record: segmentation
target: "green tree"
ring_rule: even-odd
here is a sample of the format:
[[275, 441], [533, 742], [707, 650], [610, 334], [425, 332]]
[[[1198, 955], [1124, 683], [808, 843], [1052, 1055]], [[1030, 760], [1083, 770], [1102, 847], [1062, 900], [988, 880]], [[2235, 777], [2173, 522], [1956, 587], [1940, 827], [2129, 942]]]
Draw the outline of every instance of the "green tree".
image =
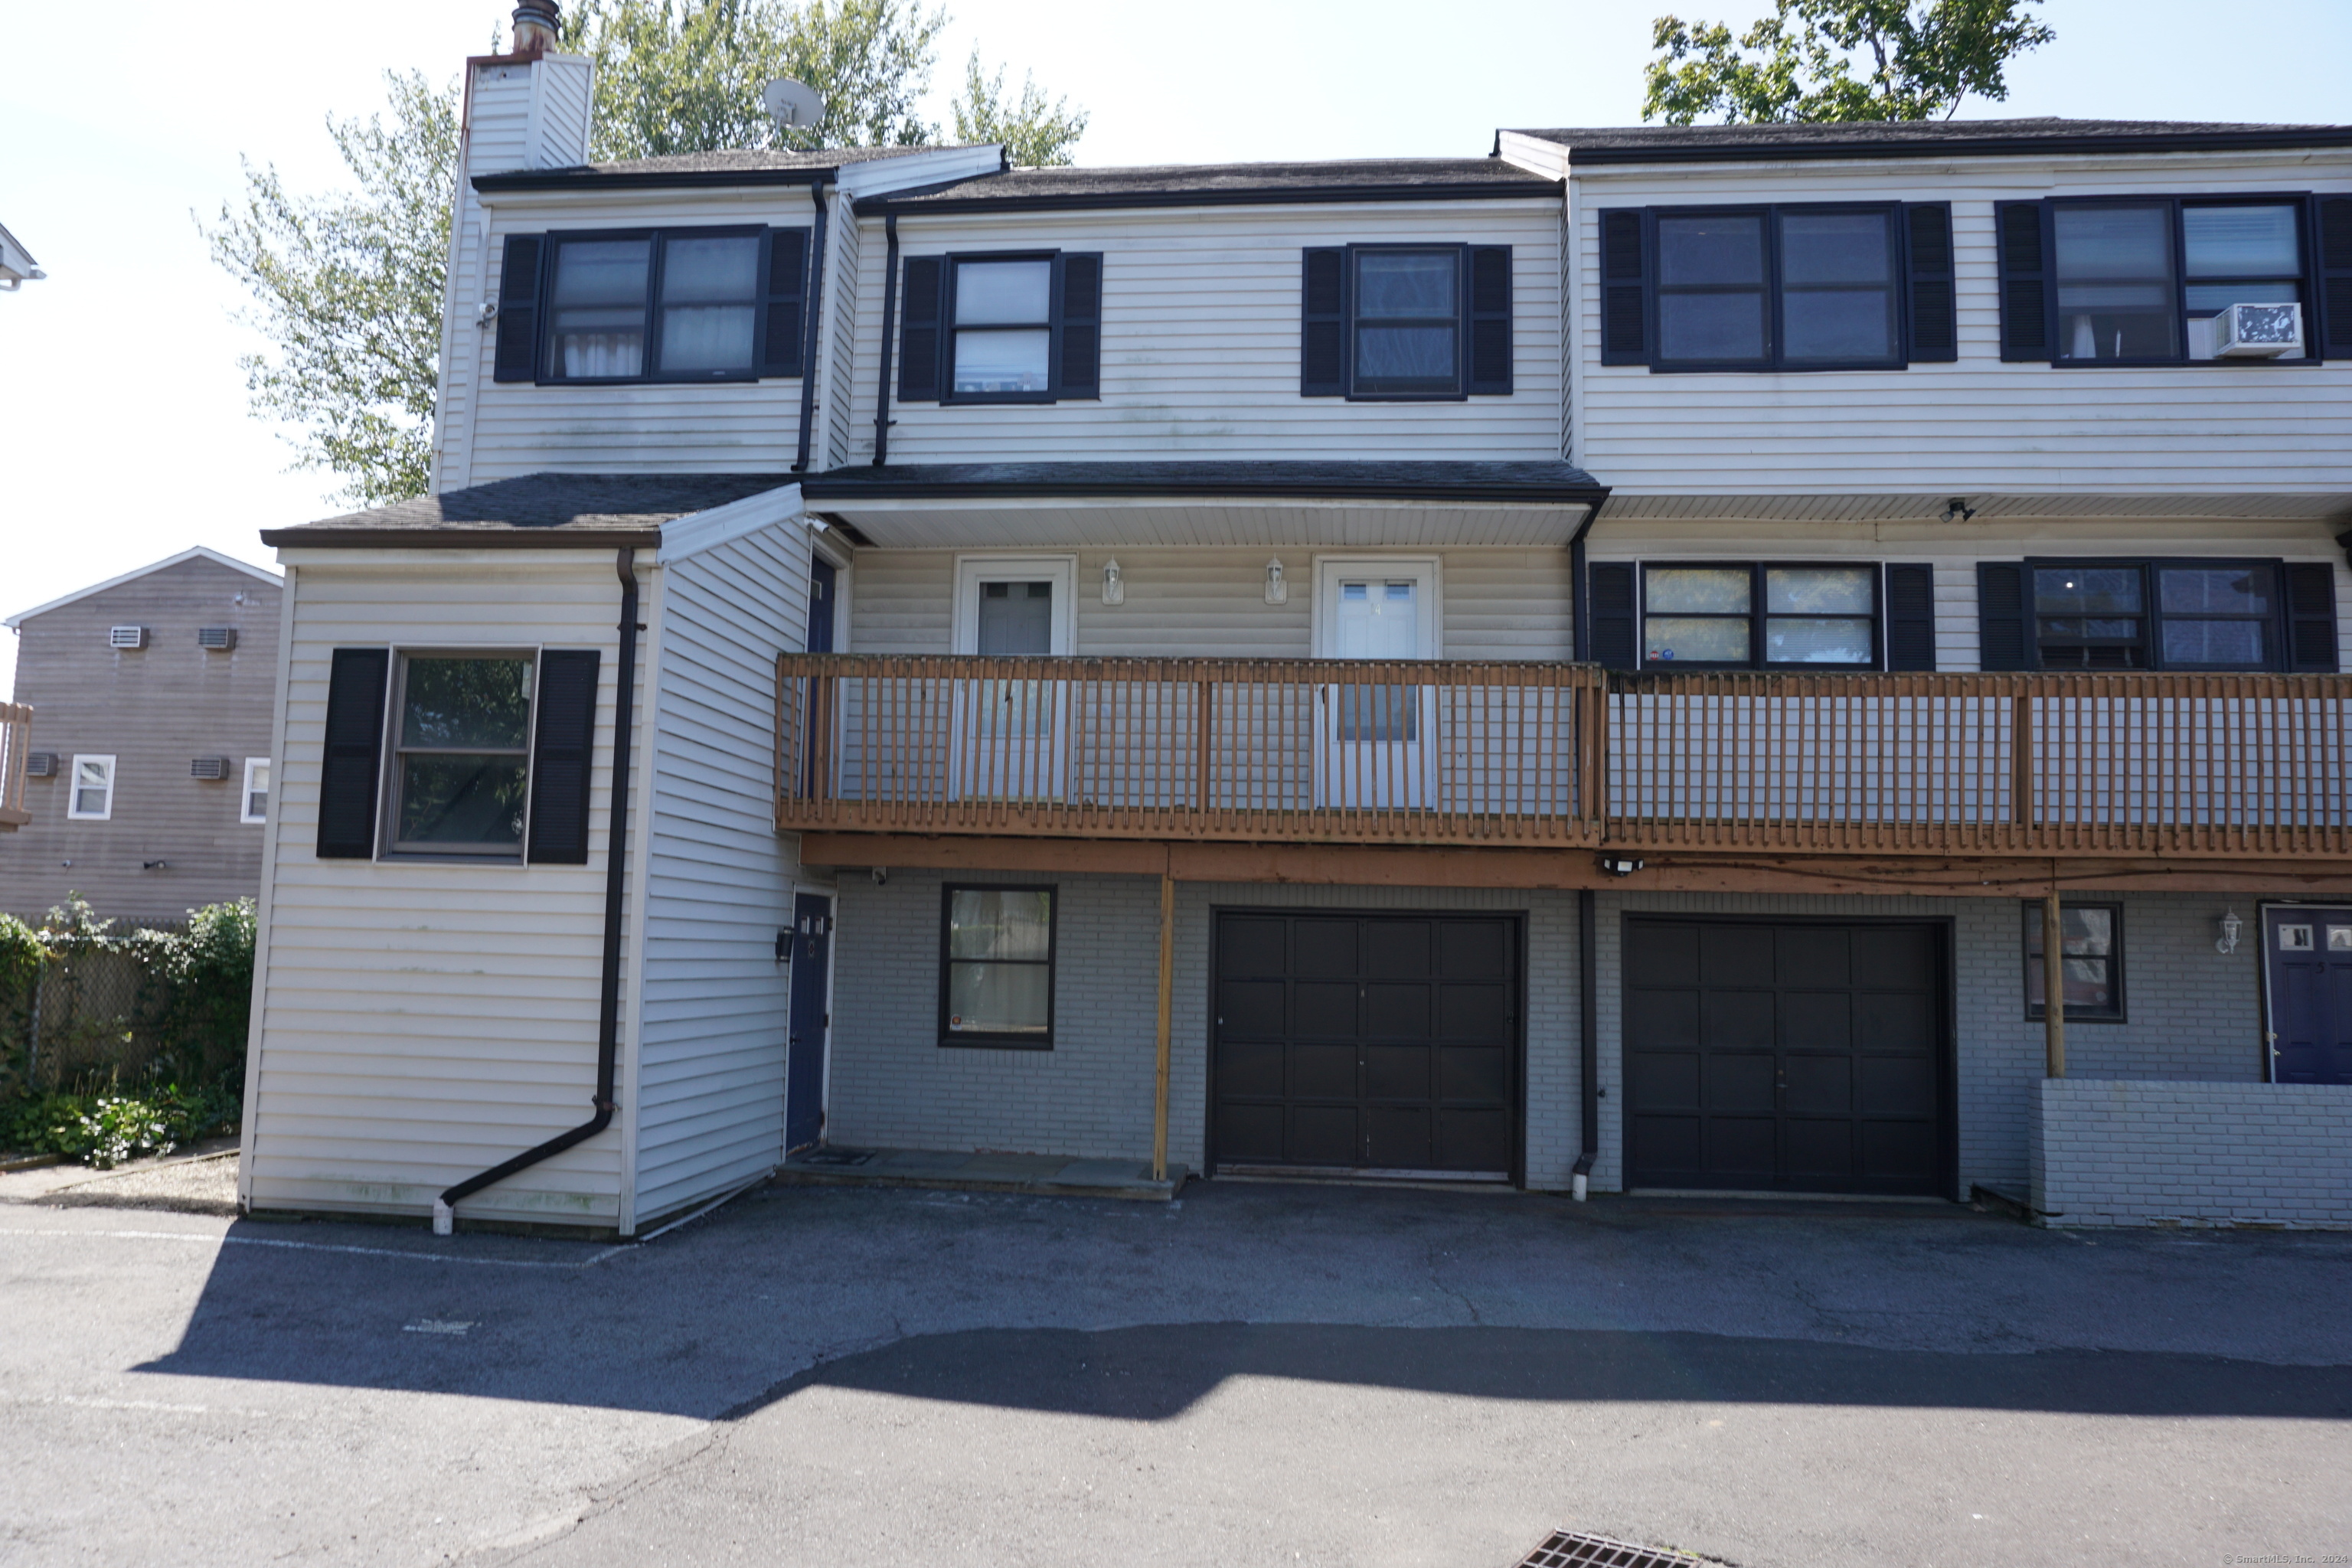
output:
[[[299, 467], [338, 474], [351, 502], [373, 507], [420, 494], [428, 487], [460, 92], [413, 72], [387, 73], [390, 110], [363, 121], [327, 121], [352, 187], [326, 196], [289, 194], [273, 166], [246, 164], [246, 193], [203, 229], [215, 261], [245, 286], [254, 302], [242, 316], [270, 346], [242, 360], [255, 416], [284, 426]], [[941, 133], [917, 112], [929, 88], [944, 13], [898, 0], [581, 0], [562, 26], [562, 46], [596, 62], [590, 154], [600, 161], [743, 147], [934, 145]], [[1087, 117], [1026, 83], [1018, 104], [1001, 102], [1003, 71], [985, 79], [974, 56], [955, 123], [1001, 127], [1017, 162], [1064, 162]], [[765, 115], [760, 94], [766, 81], [785, 75], [810, 84], [827, 103], [819, 125], [785, 134]]]
[[1682, 126], [1716, 113], [1726, 122], [1913, 121], [1949, 117], [1969, 93], [1998, 101], [2008, 97], [2003, 69], [2010, 59], [2053, 39], [2053, 30], [2025, 9], [2040, 0], [1776, 0], [1776, 11], [1736, 38], [1727, 26], [1661, 16], [1654, 23], [1654, 47], [1662, 53], [1646, 67], [1643, 117]]
[[1023, 167], [1064, 166], [1073, 162], [1072, 149], [1084, 132], [1090, 119], [1086, 110], [1070, 106], [1065, 98], [1049, 102], [1030, 74], [1025, 72], [1018, 100], [1008, 103], [1003, 95], [1004, 68], [989, 76], [975, 47], [967, 62], [965, 92], [950, 103], [955, 141], [961, 143], [1003, 142], [1011, 163]]

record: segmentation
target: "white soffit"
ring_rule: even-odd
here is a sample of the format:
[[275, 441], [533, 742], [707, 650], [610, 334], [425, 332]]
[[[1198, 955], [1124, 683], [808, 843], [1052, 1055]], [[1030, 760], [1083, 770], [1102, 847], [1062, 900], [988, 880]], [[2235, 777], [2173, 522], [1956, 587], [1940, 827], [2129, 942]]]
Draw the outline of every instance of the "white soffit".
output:
[[845, 521], [877, 547], [895, 549], [1046, 547], [1242, 546], [1368, 548], [1400, 546], [1565, 546], [1590, 508], [1583, 505], [1349, 500], [1236, 498], [1212, 501], [1041, 498], [1016, 501], [961, 499], [819, 501], [812, 510]]

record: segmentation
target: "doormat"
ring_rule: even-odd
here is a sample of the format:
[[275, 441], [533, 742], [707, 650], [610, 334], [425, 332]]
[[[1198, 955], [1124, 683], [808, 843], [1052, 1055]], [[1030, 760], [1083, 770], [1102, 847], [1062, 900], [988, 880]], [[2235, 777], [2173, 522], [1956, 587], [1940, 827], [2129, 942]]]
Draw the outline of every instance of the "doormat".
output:
[[1640, 1545], [1588, 1534], [1563, 1531], [1555, 1532], [1519, 1563], [1517, 1568], [1689, 1568], [1697, 1563], [1713, 1568], [1733, 1568], [1719, 1559], [1706, 1558], [1668, 1548]]
[[789, 1163], [827, 1166], [857, 1166], [869, 1163], [876, 1157], [875, 1152], [832, 1148], [817, 1148], [792, 1155]]

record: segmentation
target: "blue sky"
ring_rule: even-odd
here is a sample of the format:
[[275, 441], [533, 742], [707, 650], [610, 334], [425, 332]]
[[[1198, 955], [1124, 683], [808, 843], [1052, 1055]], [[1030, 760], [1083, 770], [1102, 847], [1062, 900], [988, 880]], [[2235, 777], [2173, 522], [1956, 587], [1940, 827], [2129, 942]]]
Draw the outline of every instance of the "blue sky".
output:
[[[286, 471], [290, 449], [248, 414], [237, 357], [258, 342], [229, 319], [240, 299], [207, 259], [190, 213], [212, 214], [240, 191], [239, 154], [277, 163], [297, 188], [322, 188], [340, 175], [321, 119], [379, 108], [383, 69], [417, 68], [449, 78], [507, 15], [499, 0], [389, 0], [378, 5], [243, 0], [229, 7], [119, 0], [109, 5], [14, 7], [0, 71], [0, 217], [50, 274], [0, 301], [0, 469], [6, 485], [0, 616], [199, 543], [267, 563], [257, 531], [339, 511], [332, 477]], [[950, 0], [933, 115], [940, 120], [972, 44], [1092, 110], [1080, 160], [1101, 163], [1485, 153], [1496, 126], [1636, 122], [1651, 22], [1668, 0], [1491, 0], [1440, 5], [1374, 0], [1199, 0], [1150, 6], [1102, 0]], [[2343, 0], [2246, 0], [2223, 7], [2181, 0], [2052, 0], [2042, 8], [2059, 40], [2014, 68], [2007, 104], [1969, 103], [1961, 113], [2308, 121], [2352, 121], [2352, 103], [2328, 63], [2352, 58], [2352, 5]], [[1769, 0], [1672, 0], [1687, 16], [1747, 24]], [[14, 638], [0, 636], [0, 691], [13, 678]]]

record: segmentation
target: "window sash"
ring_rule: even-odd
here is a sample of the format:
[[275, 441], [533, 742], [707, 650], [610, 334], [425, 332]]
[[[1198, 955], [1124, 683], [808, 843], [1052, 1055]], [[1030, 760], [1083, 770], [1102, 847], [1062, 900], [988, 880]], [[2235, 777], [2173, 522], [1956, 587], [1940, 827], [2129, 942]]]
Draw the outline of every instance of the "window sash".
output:
[[[1909, 364], [1905, 296], [1908, 278], [1901, 203], [1832, 203], [1730, 207], [1683, 206], [1647, 209], [1644, 256], [1651, 297], [1648, 368], [1664, 371], [1769, 371], [1800, 372], [1905, 368]], [[1886, 273], [1882, 282], [1857, 279], [1790, 279], [1787, 261], [1788, 219], [1834, 216], [1874, 217], [1885, 226]], [[1760, 226], [1760, 273], [1754, 281], [1669, 282], [1662, 229], [1677, 219], [1755, 218]], [[1670, 353], [1667, 339], [1672, 302], [1711, 299], [1752, 300], [1760, 321], [1760, 352], [1753, 355], [1716, 356]], [[1809, 301], [1836, 297], [1876, 303], [1872, 317], [1883, 321], [1886, 348], [1883, 353], [1809, 353], [1790, 348], [1790, 302], [1792, 295]]]
[[[1059, 370], [1063, 336], [1060, 303], [1063, 288], [1060, 251], [956, 254], [946, 258], [947, 297], [941, 322], [945, 331], [946, 362], [940, 389], [941, 402], [963, 404], [995, 403], [1042, 403], [1057, 401], [1061, 391]], [[957, 320], [961, 312], [961, 281], [965, 268], [1024, 262], [1044, 264], [1047, 269], [1044, 316], [1034, 320], [991, 320], [966, 323]], [[988, 336], [1044, 336], [1044, 353], [1038, 384], [1034, 386], [982, 387], [962, 385], [965, 341], [971, 340], [977, 347]]]
[[[68, 778], [68, 820], [110, 821], [112, 798], [117, 780], [118, 759], [115, 755], [79, 754], [72, 758]], [[95, 796], [94, 805], [89, 803]]]
[[[1052, 1049], [1055, 1022], [1055, 992], [1058, 939], [1058, 888], [1031, 884], [947, 884], [941, 889], [938, 1041], [941, 1047]], [[1000, 936], [1010, 929], [1014, 951], [987, 952], [993, 943], [971, 939], [987, 935], [976, 907], [973, 925], [959, 925], [959, 902], [967, 896], [986, 894], [1042, 895], [1044, 916], [1042, 934], [1031, 924], [1015, 929], [1000, 926]], [[974, 1006], [1003, 1013], [996, 1017], [972, 1016]], [[1035, 952], [1041, 934], [1044, 952]]]
[[[544, 384], [698, 384], [759, 380], [769, 258], [768, 230], [759, 225], [551, 232], [548, 237], [538, 380]], [[641, 243], [647, 247], [645, 283], [635, 301], [604, 300], [566, 305], [557, 297], [564, 252], [575, 245]], [[671, 299], [667, 294], [667, 253], [674, 243], [730, 239], [751, 239], [756, 248], [749, 294]], [[683, 342], [692, 327], [683, 317], [718, 310], [744, 310], [748, 323], [739, 362], [671, 369], [666, 365], [671, 315], [682, 316], [676, 328]], [[635, 369], [596, 368], [572, 374], [565, 363], [563, 321], [572, 312], [612, 314], [612, 334], [637, 336]]]
[[[2124, 1018], [2123, 965], [2124, 931], [2120, 903], [2068, 901], [2063, 903], [2061, 943], [2062, 987], [2067, 994], [2063, 1016], [2068, 1020], [2120, 1021]], [[2042, 1020], [2046, 1012], [2046, 959], [2042, 903], [2032, 901], [2021, 904], [2025, 1017], [2030, 1021]], [[2084, 931], [2079, 937], [2069, 931], [2068, 916], [2099, 916], [2084, 921]], [[2078, 986], [2095, 994], [2096, 1000], [2073, 1000]], [[2095, 934], [2100, 924], [2105, 926], [2104, 939]]]
[[[2034, 558], [2024, 562], [2024, 579], [2030, 600], [2029, 630], [2040, 668], [2054, 670], [2139, 669], [2231, 672], [2284, 671], [2288, 646], [2284, 563], [2269, 559], [2132, 558]], [[2265, 581], [2270, 607], [2258, 611], [2165, 609], [2161, 598], [2166, 573], [2228, 570], [2259, 573]], [[2137, 610], [2053, 610], [2042, 602], [2040, 574], [2067, 570], [2136, 572], [2139, 584]], [[2256, 662], [2218, 661], [2168, 654], [2166, 626], [2201, 624], [2251, 625], [2258, 627], [2260, 656]], [[2067, 623], [2133, 623], [2132, 631], [2073, 629]], [[2099, 650], [2120, 650], [2124, 658], [2096, 658]]]
[[[2044, 285], [2052, 364], [2072, 368], [2151, 365], [2305, 364], [2315, 362], [2317, 324], [2313, 319], [2313, 259], [2309, 193], [2271, 193], [2226, 197], [2062, 197], [2044, 200], [2048, 256]], [[2102, 283], [2125, 283], [2144, 288], [2158, 281], [2145, 278], [2063, 277], [2062, 240], [2055, 214], [2068, 210], [2146, 208], [2163, 208], [2168, 227], [2168, 276], [2159, 282], [2167, 296], [2171, 347], [2169, 353], [2121, 356], [2077, 355], [2070, 353], [2074, 331], [2059, 302], [2063, 289]], [[2185, 215], [2195, 210], [2286, 207], [2294, 215], [2296, 270], [2293, 273], [2190, 274]], [[2192, 292], [2221, 289], [2243, 297], [2243, 302], [2266, 302], [2257, 293], [2292, 300], [2304, 307], [2305, 353], [2275, 359], [2224, 360], [2196, 350], [2208, 338], [2191, 323], [2212, 320], [2224, 306], [2191, 302]]]
[[[390, 742], [386, 747], [386, 784], [383, 791], [384, 826], [380, 837], [390, 854], [522, 861], [529, 838], [529, 816], [532, 783], [530, 763], [538, 714], [538, 683], [542, 672], [541, 649], [458, 651], [420, 649], [400, 650], [390, 721]], [[411, 669], [420, 660], [471, 661], [528, 664], [523, 693], [525, 707], [523, 732], [518, 744], [480, 742], [448, 744], [411, 743], [408, 740]], [[421, 771], [443, 763], [461, 763], [468, 759], [486, 763], [512, 774], [520, 798], [512, 839], [410, 838], [402, 831], [410, 825], [412, 763]], [[483, 779], [488, 770], [477, 770], [475, 780]]]
[[[1357, 245], [1349, 247], [1346, 338], [1349, 396], [1363, 399], [1450, 399], [1466, 395], [1467, 294], [1468, 247], [1460, 245]], [[1363, 277], [1366, 259], [1442, 256], [1448, 260], [1452, 303], [1448, 310], [1377, 310], [1367, 308]], [[1366, 335], [1380, 332], [1444, 332], [1448, 335], [1447, 371], [1444, 374], [1373, 374], [1366, 372]]]
[[240, 795], [240, 823], [247, 825], [264, 824], [268, 818], [268, 804], [271, 784], [271, 762], [268, 759], [246, 759]]
[[[1642, 668], [1664, 671], [1676, 669], [1874, 670], [1883, 663], [1885, 642], [1885, 601], [1882, 563], [1826, 562], [1675, 562], [1643, 563], [1640, 605]], [[1739, 572], [1748, 576], [1747, 608], [1739, 610], [1654, 608], [1653, 589], [1659, 574], [1678, 571]], [[1867, 609], [1833, 608], [1812, 611], [1775, 606], [1771, 592], [1774, 576], [1790, 572], [1847, 572], [1859, 573], [1868, 591]], [[1866, 658], [1855, 661], [1771, 657], [1777, 629], [1784, 636], [1802, 628], [1848, 626], [1865, 623]], [[1660, 658], [1668, 646], [1654, 632], [1683, 623], [1701, 636], [1710, 627], [1738, 625], [1744, 653], [1737, 658]]]

